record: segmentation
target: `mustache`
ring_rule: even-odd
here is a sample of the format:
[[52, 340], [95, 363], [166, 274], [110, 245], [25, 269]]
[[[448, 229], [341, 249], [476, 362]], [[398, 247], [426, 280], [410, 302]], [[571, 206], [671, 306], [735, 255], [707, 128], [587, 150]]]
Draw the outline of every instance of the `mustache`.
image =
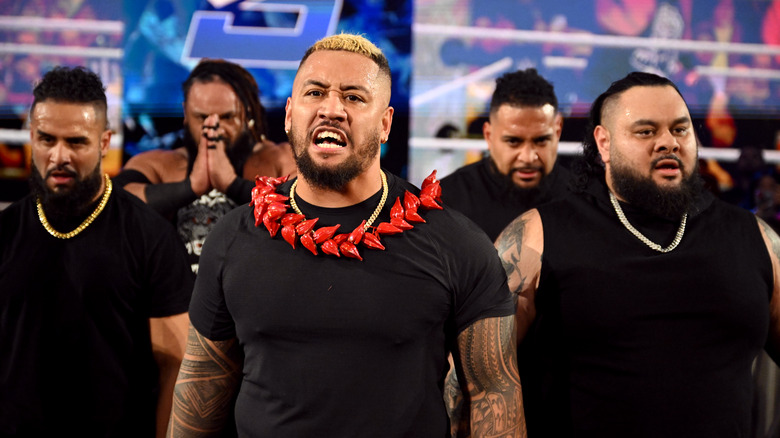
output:
[[76, 178], [78, 175], [76, 171], [63, 165], [61, 165], [47, 171], [45, 177], [46, 178], [50, 177], [54, 172], [58, 172], [67, 174], [70, 177]]
[[655, 159], [651, 162], [651, 169], [656, 167], [659, 162], [663, 160], [673, 160], [677, 162], [678, 166], [682, 171], [685, 167], [682, 161], [677, 156], [673, 154], [669, 154], [669, 155], [662, 156]]
[[518, 171], [522, 172], [537, 171], [542, 171], [544, 167], [540, 166], [526, 166], [522, 167], [514, 167], [510, 169], [510, 173]]

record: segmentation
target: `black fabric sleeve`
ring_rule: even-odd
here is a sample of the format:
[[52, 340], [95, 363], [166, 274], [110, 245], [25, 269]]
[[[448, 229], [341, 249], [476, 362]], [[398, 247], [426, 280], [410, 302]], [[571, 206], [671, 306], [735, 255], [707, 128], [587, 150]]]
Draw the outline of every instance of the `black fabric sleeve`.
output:
[[225, 194], [238, 205], [247, 204], [251, 199], [251, 191], [255, 185], [253, 182], [237, 176], [234, 180], [228, 187]]
[[150, 180], [142, 172], [132, 169], [127, 169], [112, 178], [113, 182], [117, 185], [123, 187], [130, 183], [134, 183], [151, 184]]
[[204, 243], [199, 261], [198, 274], [196, 278], [192, 297], [189, 307], [190, 322], [197, 331], [210, 340], [220, 341], [237, 337], [235, 323], [228, 309], [224, 290], [222, 285], [225, 264], [233, 242], [238, 234], [237, 228], [234, 224], [234, 215], [238, 212], [246, 212], [245, 207], [238, 207], [219, 220], [216, 226], [212, 229]]
[[[442, 260], [449, 269], [452, 288], [456, 291], [455, 320], [458, 334], [473, 323], [483, 318], [507, 316], [515, 313], [514, 299], [508, 288], [506, 275], [497, 252], [487, 236], [465, 217], [456, 211], [451, 211], [456, 226], [448, 230], [442, 226], [439, 232], [443, 233], [439, 238], [445, 247], [441, 252]], [[457, 236], [454, 240], [451, 236]]]
[[145, 187], [146, 203], [160, 214], [167, 215], [192, 202], [198, 198], [196, 194], [192, 191], [190, 180], [187, 178], [180, 182], [172, 183], [150, 184]]

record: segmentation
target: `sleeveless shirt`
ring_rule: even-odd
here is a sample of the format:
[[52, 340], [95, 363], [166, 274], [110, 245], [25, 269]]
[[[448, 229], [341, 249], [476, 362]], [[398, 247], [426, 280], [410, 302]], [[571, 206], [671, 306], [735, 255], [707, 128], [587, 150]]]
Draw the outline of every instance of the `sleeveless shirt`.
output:
[[[622, 225], [609, 200], [605, 184], [593, 181], [582, 196], [576, 195], [539, 207], [544, 230], [544, 245], [540, 283], [536, 296], [537, 317], [521, 347], [520, 357], [529, 430], [545, 436], [653, 437], [663, 436], [708, 437], [744, 437], [749, 433], [752, 398], [751, 364], [766, 342], [769, 325], [769, 302], [773, 285], [773, 273], [768, 253], [755, 217], [749, 212], [716, 199], [706, 192], [689, 216], [682, 242], [670, 253], [660, 253], [645, 245]], [[680, 222], [653, 217], [622, 204], [630, 223], [652, 240], [665, 248], [674, 237]]]

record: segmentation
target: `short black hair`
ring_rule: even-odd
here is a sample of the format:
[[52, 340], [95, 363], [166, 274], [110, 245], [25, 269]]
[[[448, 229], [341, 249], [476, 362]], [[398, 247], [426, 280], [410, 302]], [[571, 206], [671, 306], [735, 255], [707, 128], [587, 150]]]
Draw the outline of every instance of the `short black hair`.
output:
[[190, 90], [194, 82], [203, 83], [208, 83], [216, 81], [224, 82], [232, 88], [242, 104], [247, 122], [254, 119], [254, 125], [249, 128], [256, 143], [260, 142], [267, 132], [266, 111], [260, 100], [260, 92], [258, 84], [250, 72], [238, 64], [219, 59], [203, 59], [196, 66], [182, 85], [183, 99], [185, 104]]
[[46, 73], [33, 89], [34, 98], [30, 111], [31, 116], [36, 104], [49, 100], [70, 103], [94, 104], [96, 113], [107, 119], [107, 101], [104, 86], [99, 76], [82, 66], [72, 67], [58, 66]]
[[538, 74], [537, 70], [533, 68], [506, 73], [497, 79], [495, 88], [490, 105], [490, 114], [493, 114], [501, 106], [507, 104], [516, 107], [540, 107], [546, 104], [552, 105], [556, 113], [558, 112], [558, 101], [552, 84]]

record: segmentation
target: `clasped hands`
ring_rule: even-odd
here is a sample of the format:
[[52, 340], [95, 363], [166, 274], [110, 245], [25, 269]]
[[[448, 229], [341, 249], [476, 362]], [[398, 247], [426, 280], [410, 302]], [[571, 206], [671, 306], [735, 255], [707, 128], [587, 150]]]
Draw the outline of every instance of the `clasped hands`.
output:
[[199, 196], [208, 193], [213, 188], [224, 194], [228, 187], [235, 179], [237, 175], [226, 153], [226, 137], [224, 128], [220, 127], [218, 114], [211, 114], [204, 120], [198, 142], [197, 154], [190, 177], [191, 186], [194, 193]]

